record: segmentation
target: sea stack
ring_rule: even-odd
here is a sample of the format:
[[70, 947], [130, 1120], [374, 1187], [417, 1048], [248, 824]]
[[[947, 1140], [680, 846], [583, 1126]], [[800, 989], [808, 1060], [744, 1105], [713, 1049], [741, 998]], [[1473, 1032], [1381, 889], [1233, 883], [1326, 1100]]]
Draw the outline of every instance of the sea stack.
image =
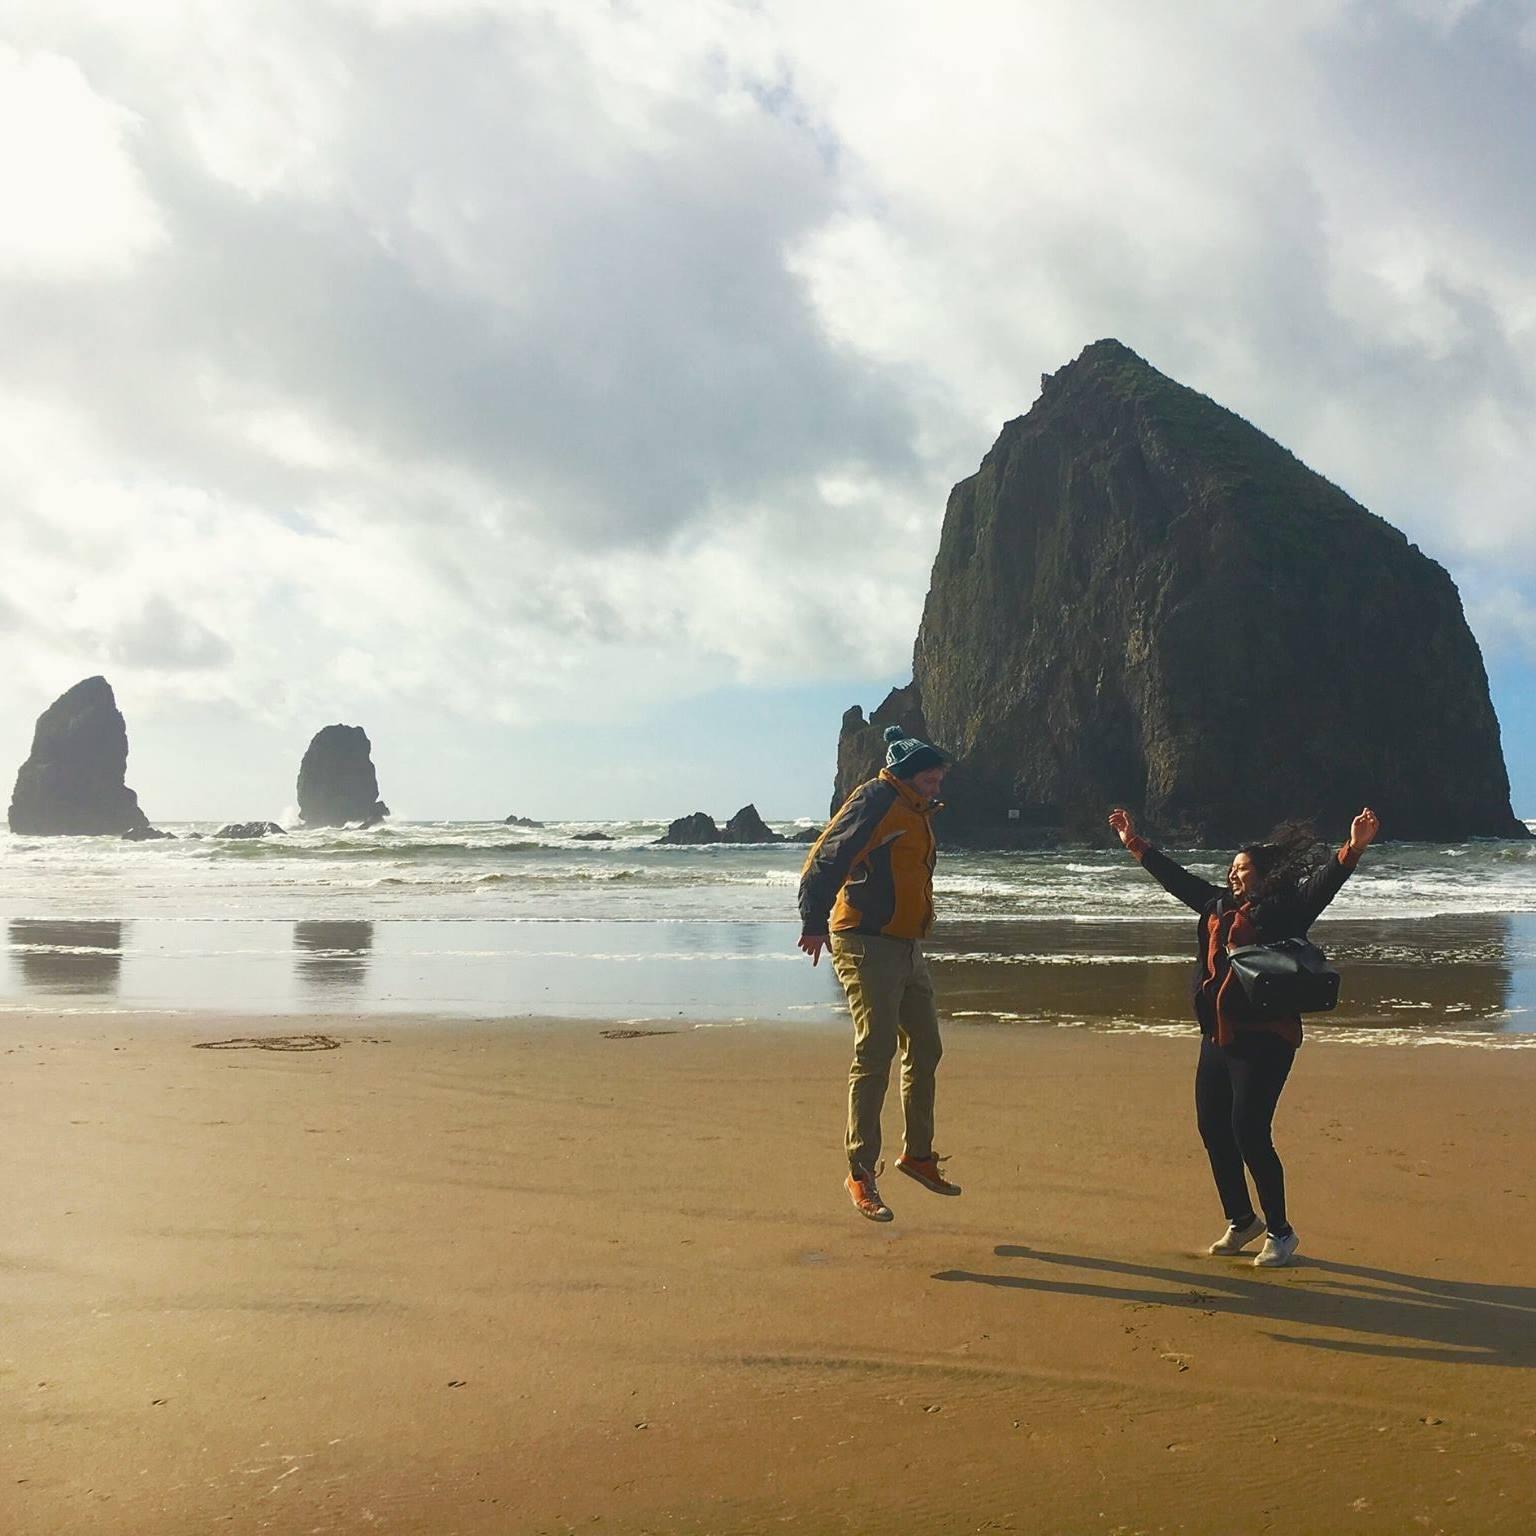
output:
[[99, 675], [78, 682], [47, 708], [37, 720], [30, 755], [20, 768], [8, 814], [10, 831], [28, 835], [104, 835], [143, 834], [150, 826], [125, 778], [128, 748], [125, 722], [108, 681]]
[[658, 845], [765, 844], [786, 841], [783, 837], [773, 832], [763, 821], [754, 804], [749, 803], [736, 812], [722, 829], [708, 813], [699, 811], [673, 821], [663, 836], [656, 840]]
[[762, 819], [754, 804], [750, 803], [741, 808], [727, 823], [722, 832], [722, 841], [739, 844], [765, 844], [786, 841], [782, 836], [772, 831]]
[[951, 492], [914, 653], [914, 679], [866, 719], [857, 708], [843, 717], [834, 805], [882, 762], [881, 727], [896, 722], [956, 755], [940, 832], [955, 843], [994, 847], [1049, 838], [1100, 839], [1111, 806], [1130, 806], [1151, 834], [1177, 843], [1233, 845], [1290, 818], [1311, 818], [1325, 837], [1341, 836], [1362, 804], [1375, 807], [1390, 838], [1446, 840], [1528, 835], [1511, 810], [1508, 779], [1481, 654], [1449, 574], [1402, 535], [1243, 419], [1162, 374], [1118, 341], [1100, 340], [1052, 376], [1028, 415], [1007, 423], [978, 471]]
[[672, 821], [661, 838], [656, 840], [658, 845], [682, 846], [715, 844], [721, 840], [720, 829], [712, 816], [701, 810]]
[[311, 741], [302, 760], [296, 784], [301, 822], [307, 827], [342, 826], [353, 822], [372, 827], [391, 813], [381, 799], [368, 736], [362, 727], [334, 724], [322, 728]]

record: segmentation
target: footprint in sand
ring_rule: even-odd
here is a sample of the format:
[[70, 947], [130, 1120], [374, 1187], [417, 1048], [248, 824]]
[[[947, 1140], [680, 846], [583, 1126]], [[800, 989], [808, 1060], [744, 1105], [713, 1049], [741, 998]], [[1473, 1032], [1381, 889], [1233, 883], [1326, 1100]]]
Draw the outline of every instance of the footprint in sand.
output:
[[194, 1043], [194, 1048], [207, 1049], [256, 1049], [280, 1051], [307, 1051], [330, 1050], [338, 1048], [342, 1042], [332, 1037], [321, 1034], [301, 1034], [252, 1037], [235, 1037], [224, 1040]]

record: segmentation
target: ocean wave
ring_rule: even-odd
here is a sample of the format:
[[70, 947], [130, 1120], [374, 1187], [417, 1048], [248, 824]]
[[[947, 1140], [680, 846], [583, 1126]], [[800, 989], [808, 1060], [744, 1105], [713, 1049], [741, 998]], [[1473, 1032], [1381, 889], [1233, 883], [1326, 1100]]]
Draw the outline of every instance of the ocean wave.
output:
[[[204, 839], [138, 845], [109, 838], [22, 839], [0, 832], [0, 898], [11, 911], [58, 910], [114, 916], [323, 915], [329, 910], [424, 918], [544, 913], [569, 920], [793, 921], [802, 847], [794, 844], [659, 848], [660, 822], [556, 822], [530, 832], [495, 823], [395, 823], [368, 831], [304, 830], [256, 841]], [[1322, 942], [1362, 959], [1474, 958], [1466, 935], [1393, 940], [1412, 953], [1392, 954], [1355, 925], [1462, 919], [1513, 921], [1536, 912], [1536, 845], [1479, 842], [1450, 846], [1390, 844], [1374, 851], [1326, 914]], [[1083, 849], [1006, 853], [942, 852], [935, 889], [941, 923], [987, 929], [1001, 923], [1090, 925], [1104, 932], [1126, 923], [1186, 926], [1191, 918], [1128, 859]], [[1218, 877], [1225, 866], [1205, 852], [1177, 855], [1202, 874]], [[1075, 941], [1063, 929], [1061, 941], [1039, 937], [1025, 948], [1048, 955]], [[1493, 944], [1485, 956], [1495, 964], [1527, 956]], [[603, 830], [612, 842], [572, 842], [579, 829]], [[1150, 946], [1160, 951], [1183, 946], [1159, 937]]]
[[928, 949], [925, 957], [931, 962], [962, 962], [1010, 965], [1096, 966], [1102, 964], [1178, 964], [1188, 966], [1194, 963], [1193, 954], [1120, 954], [1095, 951], [1043, 953], [983, 951], [949, 952]]
[[497, 871], [457, 874], [439, 872], [387, 875], [356, 883], [357, 888], [402, 887], [425, 890], [512, 884], [520, 888], [539, 885], [556, 886], [585, 883], [608, 884], [646, 880], [646, 871], [631, 869], [612, 869], [547, 872], [520, 872], [512, 874]]
[[611, 951], [582, 949], [462, 949], [440, 948], [397, 951], [397, 959], [481, 959], [525, 961], [550, 960], [632, 965], [653, 963], [684, 964], [702, 963], [715, 964], [806, 964], [805, 956], [794, 947], [783, 950], [742, 952], [678, 950]]
[[[273, 837], [258, 839], [228, 839], [206, 838], [193, 850], [209, 859], [266, 860], [329, 858], [348, 861], [453, 859], [464, 856], [506, 858], [523, 858], [558, 853], [569, 855], [575, 851], [569, 845], [527, 841], [516, 842], [442, 841], [437, 842], [383, 841], [368, 843], [331, 837], [313, 841]], [[609, 844], [590, 844], [592, 851], [609, 849]], [[163, 843], [144, 845], [166, 847]]]

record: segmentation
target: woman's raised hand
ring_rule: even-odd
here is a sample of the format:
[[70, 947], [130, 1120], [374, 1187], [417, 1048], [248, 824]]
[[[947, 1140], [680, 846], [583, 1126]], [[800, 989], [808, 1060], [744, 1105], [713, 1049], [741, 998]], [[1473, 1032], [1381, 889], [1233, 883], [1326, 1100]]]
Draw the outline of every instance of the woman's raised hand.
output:
[[1375, 838], [1380, 828], [1379, 818], [1371, 808], [1366, 807], [1353, 819], [1350, 830], [1349, 845], [1356, 853], [1363, 852]]
[[1115, 808], [1108, 817], [1108, 823], [1118, 836], [1123, 845], [1128, 844], [1131, 838], [1135, 836], [1135, 830], [1133, 820], [1130, 812], [1123, 808]]

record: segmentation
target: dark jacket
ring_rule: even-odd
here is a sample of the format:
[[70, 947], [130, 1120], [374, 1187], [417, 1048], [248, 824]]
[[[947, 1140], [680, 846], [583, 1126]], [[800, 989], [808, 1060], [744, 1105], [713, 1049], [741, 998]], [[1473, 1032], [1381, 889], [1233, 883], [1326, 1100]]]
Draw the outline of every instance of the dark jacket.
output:
[[1232, 972], [1227, 955], [1228, 947], [1304, 937], [1323, 910], [1329, 905], [1357, 865], [1359, 857], [1346, 845], [1295, 889], [1251, 901], [1236, 902], [1228, 887], [1214, 885], [1189, 871], [1141, 838], [1133, 838], [1127, 848], [1164, 889], [1201, 915], [1197, 926], [1198, 956], [1193, 979], [1195, 1013], [1202, 1031], [1221, 1045], [1231, 1044], [1241, 1031], [1258, 1029], [1276, 1033], [1298, 1046], [1302, 1039], [1300, 1015], [1279, 1019], [1254, 1020], [1246, 996]]
[[886, 771], [855, 789], [808, 853], [798, 890], [803, 935], [850, 932], [915, 940], [926, 937], [933, 923], [932, 883], [936, 846], [930, 818], [940, 806], [921, 797], [911, 784]]

